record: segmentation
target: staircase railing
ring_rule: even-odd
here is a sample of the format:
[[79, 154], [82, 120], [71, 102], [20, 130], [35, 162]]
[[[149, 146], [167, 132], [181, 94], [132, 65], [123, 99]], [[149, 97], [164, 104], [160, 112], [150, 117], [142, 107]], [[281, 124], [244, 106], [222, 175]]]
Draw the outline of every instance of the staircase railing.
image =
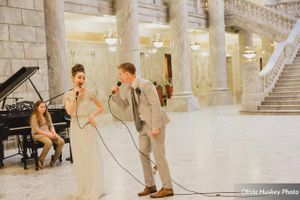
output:
[[257, 4], [244, 0], [224, 0], [225, 4], [225, 10], [230, 13], [234, 14], [238, 16], [243, 16], [243, 17], [256, 22], [259, 24], [263, 24], [267, 26], [277, 30], [288, 35], [291, 30], [296, 22], [296, 19], [290, 16], [286, 15], [271, 8], [266, 7], [262, 5]]
[[268, 62], [262, 71], [258, 74], [259, 78], [260, 89], [259, 94], [261, 100], [269, 94], [274, 87], [283, 69], [286, 64], [291, 64], [293, 61], [300, 47], [300, 20], [298, 20], [296, 24], [290, 33], [286, 41], [282, 42], [277, 45], [275, 50], [271, 56]]
[[300, 17], [300, 1], [297, 0], [297, 1], [282, 2], [270, 5], [267, 5], [267, 7], [274, 9], [278, 11], [286, 14], [290, 16], [297, 17], [295, 18]]

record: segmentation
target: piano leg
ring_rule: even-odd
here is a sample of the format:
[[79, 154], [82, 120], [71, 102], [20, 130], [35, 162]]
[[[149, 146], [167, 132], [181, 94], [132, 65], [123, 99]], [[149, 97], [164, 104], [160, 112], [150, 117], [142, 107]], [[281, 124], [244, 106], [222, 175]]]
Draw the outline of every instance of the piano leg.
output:
[[27, 150], [28, 144], [27, 144], [28, 142], [26, 136], [23, 135], [23, 142], [21, 143], [23, 143], [22, 147], [23, 145], [22, 151], [23, 159], [24, 169], [27, 169], [27, 158], [28, 160]]
[[70, 157], [70, 162], [73, 163], [72, 151], [71, 147], [71, 143], [69, 143], [69, 147]]
[[0, 144], [0, 168], [4, 167], [3, 161], [4, 157], [4, 151], [3, 142], [1, 139]]

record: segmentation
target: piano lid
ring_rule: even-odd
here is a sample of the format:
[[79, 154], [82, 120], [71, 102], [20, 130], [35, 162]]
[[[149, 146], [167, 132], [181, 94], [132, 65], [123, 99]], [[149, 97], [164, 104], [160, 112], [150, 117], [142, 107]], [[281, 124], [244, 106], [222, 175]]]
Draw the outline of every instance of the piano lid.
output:
[[23, 67], [20, 69], [5, 81], [6, 82], [0, 83], [0, 102], [4, 99], [9, 95], [34, 74], [39, 70], [39, 68], [38, 66], [35, 66], [31, 67]]

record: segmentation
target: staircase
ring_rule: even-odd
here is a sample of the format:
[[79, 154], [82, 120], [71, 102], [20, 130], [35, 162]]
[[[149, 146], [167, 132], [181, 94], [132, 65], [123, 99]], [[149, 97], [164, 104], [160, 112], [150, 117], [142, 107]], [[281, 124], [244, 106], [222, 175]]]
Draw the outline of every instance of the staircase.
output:
[[268, 96], [266, 96], [261, 106], [258, 106], [258, 110], [256, 114], [281, 114], [279, 115], [285, 114], [292, 115], [290, 114], [300, 115], [300, 53], [299, 51], [295, 58], [293, 63], [285, 66], [280, 76], [275, 85], [274, 89], [270, 92]]

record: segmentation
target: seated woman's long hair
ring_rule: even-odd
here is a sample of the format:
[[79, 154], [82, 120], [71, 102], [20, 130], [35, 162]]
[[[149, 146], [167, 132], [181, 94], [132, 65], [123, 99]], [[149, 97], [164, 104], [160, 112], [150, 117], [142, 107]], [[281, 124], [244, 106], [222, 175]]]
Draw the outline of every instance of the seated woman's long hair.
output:
[[[42, 125], [42, 119], [38, 111], [38, 107], [43, 103], [47, 104], [42, 100], [38, 100], [34, 105], [33, 111], [30, 118], [30, 125], [31, 123], [32, 117], [35, 115], [37, 119], [37, 122], [39, 126]], [[49, 112], [48, 111], [47, 106], [46, 105], [46, 109], [44, 113], [43, 112], [43, 116], [44, 116], [46, 120], [46, 123], [48, 126], [50, 130], [51, 124], [51, 116]]]

